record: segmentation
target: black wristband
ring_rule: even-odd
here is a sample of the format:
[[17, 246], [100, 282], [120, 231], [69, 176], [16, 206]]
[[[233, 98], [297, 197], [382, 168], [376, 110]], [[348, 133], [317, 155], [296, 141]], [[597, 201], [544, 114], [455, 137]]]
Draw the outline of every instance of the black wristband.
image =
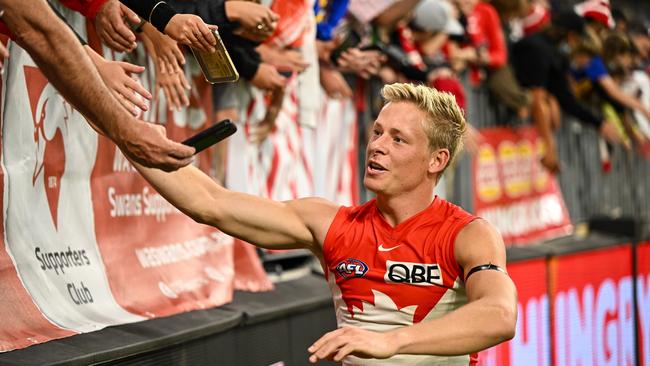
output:
[[156, 4], [149, 15], [149, 22], [157, 29], [162, 33], [166, 33], [164, 31], [168, 23], [173, 16], [177, 14], [173, 7], [163, 1]]
[[485, 264], [474, 267], [470, 270], [465, 278], [465, 282], [473, 273], [480, 271], [485, 270], [494, 270], [502, 272], [507, 274], [507, 272], [499, 266], [489, 263], [490, 264]]
[[134, 32], [140, 33], [144, 30], [142, 28], [147, 21], [145, 19], [141, 18], [140, 17], [140, 22], [137, 24], [131, 24], [131, 27]]

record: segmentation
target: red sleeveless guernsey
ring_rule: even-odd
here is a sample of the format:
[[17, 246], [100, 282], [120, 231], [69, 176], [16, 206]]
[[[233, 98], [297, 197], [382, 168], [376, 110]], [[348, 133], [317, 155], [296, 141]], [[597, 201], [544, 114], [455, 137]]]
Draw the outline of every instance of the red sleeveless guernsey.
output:
[[[373, 200], [361, 206], [340, 208], [329, 229], [323, 244], [323, 252], [326, 276], [333, 296], [338, 326], [354, 326], [369, 330], [384, 332], [441, 316], [467, 303], [461, 269], [455, 260], [454, 249], [455, 238], [461, 229], [476, 217], [437, 196], [429, 207], [393, 228], [386, 222]], [[365, 359], [347, 356], [343, 365], [474, 365], [478, 362], [476, 354], [462, 356], [444, 357], [421, 355], [398, 355], [385, 360]]]

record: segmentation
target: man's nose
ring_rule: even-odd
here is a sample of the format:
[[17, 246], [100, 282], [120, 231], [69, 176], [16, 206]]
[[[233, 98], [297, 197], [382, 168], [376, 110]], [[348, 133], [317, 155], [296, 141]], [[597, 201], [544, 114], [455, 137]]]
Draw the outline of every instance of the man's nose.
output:
[[386, 145], [389, 138], [390, 137], [385, 134], [381, 134], [381, 135], [376, 137], [369, 142], [369, 151], [372, 155], [372, 153], [377, 153], [386, 154], [387, 150], [387, 146]]

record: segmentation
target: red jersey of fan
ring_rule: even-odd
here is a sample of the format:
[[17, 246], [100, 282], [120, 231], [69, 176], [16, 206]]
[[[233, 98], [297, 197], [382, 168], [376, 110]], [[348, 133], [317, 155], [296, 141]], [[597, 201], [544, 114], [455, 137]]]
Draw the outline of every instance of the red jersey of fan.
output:
[[[476, 217], [437, 196], [428, 208], [394, 227], [386, 222], [373, 200], [361, 206], [340, 208], [329, 229], [323, 245], [325, 271], [332, 293], [339, 327], [348, 325], [374, 331], [387, 331], [436, 318], [454, 310], [467, 303], [461, 267], [455, 260], [454, 247], [455, 239], [459, 231]], [[463, 356], [445, 357], [422, 355], [398, 355], [385, 360], [359, 359], [349, 355], [343, 365], [476, 365], [477, 354]]]

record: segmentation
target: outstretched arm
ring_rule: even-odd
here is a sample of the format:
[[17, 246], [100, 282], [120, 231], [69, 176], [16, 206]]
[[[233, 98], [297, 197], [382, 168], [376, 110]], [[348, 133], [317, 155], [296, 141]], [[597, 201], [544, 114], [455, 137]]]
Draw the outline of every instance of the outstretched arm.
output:
[[335, 204], [322, 199], [310, 198], [280, 202], [225, 189], [197, 168], [189, 166], [170, 173], [135, 165], [139, 172], [153, 185], [156, 190], [172, 204], [199, 223], [211, 225], [230, 235], [237, 237], [257, 246], [272, 249], [289, 249], [306, 248], [318, 255], [320, 251], [320, 245], [338, 208]]
[[136, 119], [125, 110], [113, 96], [100, 77], [89, 57], [73, 34], [53, 12], [44, 0], [25, 1], [21, 0], [0, 0], [0, 9], [5, 10], [2, 19], [15, 36], [14, 40], [27, 51], [43, 73], [57, 90], [78, 110], [84, 115], [92, 127], [111, 138], [129, 157], [147, 165], [167, 169], [176, 169], [189, 163], [193, 149], [167, 139], [164, 133], [154, 125]]
[[[439, 318], [383, 333], [372, 332], [353, 327], [343, 327], [329, 333], [314, 343], [309, 349], [311, 362], [316, 362], [320, 359], [333, 359], [338, 362], [350, 353], [360, 357], [387, 358], [397, 354], [422, 354], [446, 356], [463, 355], [483, 350], [513, 337], [516, 323], [516, 288], [506, 273], [494, 270], [484, 270], [473, 273], [466, 281], [466, 290], [469, 303]], [[476, 220], [464, 228], [458, 235], [455, 246], [456, 260], [463, 267], [466, 277], [471, 268], [490, 263], [505, 269], [506, 260], [504, 244], [499, 234], [484, 220]]]

